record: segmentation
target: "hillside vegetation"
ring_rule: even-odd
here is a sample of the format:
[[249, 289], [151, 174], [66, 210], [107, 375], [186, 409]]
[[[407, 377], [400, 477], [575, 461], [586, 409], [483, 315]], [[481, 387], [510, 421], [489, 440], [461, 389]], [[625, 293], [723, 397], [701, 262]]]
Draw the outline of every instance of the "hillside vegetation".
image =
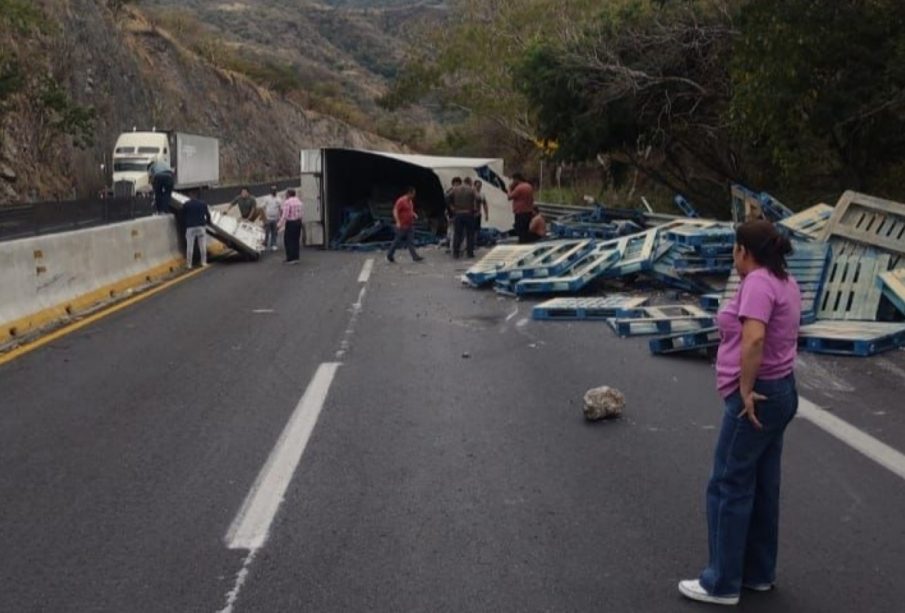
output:
[[397, 144], [367, 129], [350, 125], [348, 117], [306, 104], [306, 90], [295, 87], [298, 75], [265, 56], [246, 56], [242, 49], [191, 20], [166, 22], [146, 2], [128, 3], [117, 0], [0, 0], [0, 203], [91, 195], [107, 184], [110, 151], [118, 133], [133, 127], [175, 129], [217, 136], [221, 139], [221, 174], [225, 180], [266, 179], [297, 174], [299, 149], [324, 146], [352, 146], [398, 150]]
[[[447, 25], [428, 31], [412, 52], [384, 103], [392, 109], [426, 97], [441, 99], [509, 135], [512, 153], [536, 172], [539, 157], [604, 175], [597, 188], [645, 185], [688, 195], [702, 209], [725, 213], [731, 181], [770, 191], [796, 208], [835, 198], [847, 188], [904, 200], [905, 140], [905, 2], [891, 0], [575, 0], [565, 3], [554, 0], [453, 0]], [[471, 143], [480, 147], [487, 130], [471, 130]], [[487, 146], [505, 141], [496, 133], [485, 140]]]

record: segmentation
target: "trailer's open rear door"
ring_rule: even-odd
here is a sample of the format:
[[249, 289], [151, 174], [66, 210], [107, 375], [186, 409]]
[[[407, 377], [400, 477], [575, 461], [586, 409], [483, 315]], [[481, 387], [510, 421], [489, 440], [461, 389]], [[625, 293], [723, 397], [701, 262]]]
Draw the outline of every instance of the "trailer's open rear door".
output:
[[323, 197], [323, 150], [319, 149], [301, 150], [301, 164], [300, 191], [299, 196], [303, 203], [303, 219], [307, 246], [325, 246], [325, 238], [326, 234], [324, 222]]

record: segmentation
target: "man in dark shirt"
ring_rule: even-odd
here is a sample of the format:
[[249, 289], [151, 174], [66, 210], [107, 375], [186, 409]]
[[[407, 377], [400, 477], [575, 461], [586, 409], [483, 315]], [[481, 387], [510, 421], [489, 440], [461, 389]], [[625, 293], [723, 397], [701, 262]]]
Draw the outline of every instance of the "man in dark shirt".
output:
[[476, 197], [471, 178], [466, 178], [463, 184], [454, 187], [447, 195], [447, 204], [454, 214], [454, 228], [452, 249], [454, 258], [459, 258], [463, 239], [466, 241], [466, 255], [470, 258], [474, 257], [474, 231], [473, 233]]
[[232, 201], [226, 211], [226, 215], [237, 205], [242, 218], [249, 221], [254, 221], [257, 216], [257, 201], [255, 197], [251, 195], [247, 188], [243, 188], [239, 196]]
[[199, 198], [200, 194], [198, 190], [192, 190], [190, 199], [182, 206], [182, 212], [186, 228], [186, 268], [192, 268], [194, 256], [195, 240], [197, 239], [200, 253], [201, 267], [207, 267], [206, 234], [205, 226], [211, 222], [208, 205]]

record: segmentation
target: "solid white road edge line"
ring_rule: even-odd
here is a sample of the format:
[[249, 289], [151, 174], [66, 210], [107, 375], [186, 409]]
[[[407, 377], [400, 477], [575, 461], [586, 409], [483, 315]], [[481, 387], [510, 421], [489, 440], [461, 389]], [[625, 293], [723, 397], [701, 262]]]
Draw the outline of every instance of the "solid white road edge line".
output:
[[229, 549], [257, 550], [265, 543], [272, 523], [295, 471], [303, 454], [327, 397], [328, 392], [340, 364], [335, 362], [328, 362], [320, 365], [295, 409], [228, 531], [225, 539]]
[[905, 455], [893, 448], [862, 431], [803, 397], [799, 396], [798, 416], [810, 422], [892, 472], [901, 478], [905, 480]]
[[364, 263], [360, 274], [358, 278], [358, 283], [367, 283], [373, 270], [374, 262], [374, 258], [368, 258]]

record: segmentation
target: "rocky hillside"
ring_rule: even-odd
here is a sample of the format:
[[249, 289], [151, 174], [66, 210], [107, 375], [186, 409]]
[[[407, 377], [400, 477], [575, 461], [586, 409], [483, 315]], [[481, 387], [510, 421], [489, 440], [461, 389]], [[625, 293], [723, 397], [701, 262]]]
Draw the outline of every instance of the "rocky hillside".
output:
[[325, 114], [307, 109], [303, 100], [264, 86], [245, 72], [224, 67], [217, 56], [222, 47], [212, 47], [207, 54], [190, 39], [167, 30], [153, 18], [153, 8], [142, 2], [135, 7], [121, 0], [0, 0], [0, 202], [92, 195], [106, 183], [101, 164], [106, 164], [117, 134], [134, 126], [168, 128], [218, 136], [221, 140], [221, 173], [226, 180], [262, 179], [296, 174], [299, 149], [322, 146], [351, 146], [398, 149], [393, 142]]

